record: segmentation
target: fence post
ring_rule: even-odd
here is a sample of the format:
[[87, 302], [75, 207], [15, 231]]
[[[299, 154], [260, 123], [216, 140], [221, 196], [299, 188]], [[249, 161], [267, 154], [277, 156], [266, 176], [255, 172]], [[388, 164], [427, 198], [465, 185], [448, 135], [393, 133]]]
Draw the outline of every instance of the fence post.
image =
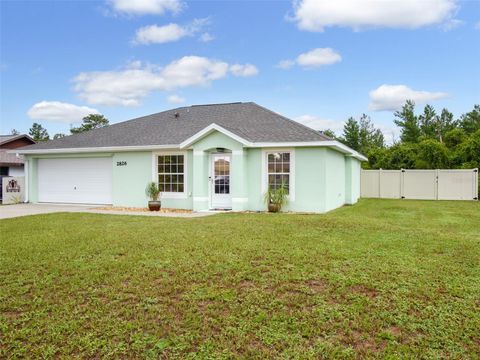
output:
[[473, 190], [474, 197], [473, 198], [474, 200], [478, 200], [479, 199], [479, 195], [478, 193], [479, 189], [478, 176], [479, 169], [477, 168], [475, 169], [473, 169], [473, 179], [474, 177], [473, 185], [474, 189]]
[[404, 179], [405, 169], [402, 168], [400, 171], [401, 171], [400, 176], [400, 195], [401, 199], [405, 199], [404, 192]]
[[378, 177], [378, 198], [381, 198], [381, 184], [382, 176], [381, 178], [382, 168], [380, 168], [378, 174], [379, 174]]
[[435, 199], [438, 200], [439, 184], [439, 169], [436, 169], [435, 172], [435, 189], [434, 187], [435, 193]]

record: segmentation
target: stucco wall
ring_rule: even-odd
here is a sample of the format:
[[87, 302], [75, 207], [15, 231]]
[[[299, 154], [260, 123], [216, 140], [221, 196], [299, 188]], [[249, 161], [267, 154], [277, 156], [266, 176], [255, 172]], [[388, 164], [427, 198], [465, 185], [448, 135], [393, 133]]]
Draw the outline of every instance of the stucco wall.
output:
[[[123, 152], [113, 154], [113, 188], [112, 194], [114, 206], [135, 207], [142, 207], [146, 206], [148, 199], [145, 193], [145, 188], [148, 182], [152, 181], [152, 156], [151, 152]], [[127, 166], [116, 166], [116, 162], [126, 161]]]
[[[321, 212], [325, 211], [325, 186], [326, 182], [325, 171], [325, 160], [327, 149], [323, 148], [294, 148], [292, 155], [293, 164], [294, 169], [290, 176], [294, 183], [295, 192], [294, 199], [290, 198], [284, 209], [286, 211]], [[248, 183], [248, 209], [256, 211], [262, 211], [266, 210], [266, 205], [264, 201], [264, 194], [266, 190], [266, 176], [261, 174], [266, 172], [266, 159], [265, 154], [270, 149], [248, 149], [248, 163], [246, 167], [248, 174], [247, 185]], [[290, 151], [293, 148], [276, 148], [270, 151]]]
[[10, 166], [8, 170], [8, 176], [17, 177], [23, 177], [24, 175], [24, 166]]
[[[210, 154], [220, 147], [227, 149], [232, 153], [231, 180], [232, 208], [237, 211], [244, 210], [265, 211], [264, 194], [266, 187], [266, 149], [254, 148], [243, 148], [242, 144], [218, 132], [214, 132], [194, 144], [191, 150], [185, 151], [187, 158], [186, 193], [183, 198], [162, 198], [162, 207], [201, 210], [209, 209], [209, 183]], [[346, 204], [353, 204], [358, 200], [360, 193], [360, 161], [328, 148], [323, 147], [305, 148], [286, 148], [282, 150], [293, 150], [294, 171], [291, 176], [295, 184], [295, 198], [290, 201], [283, 210], [306, 212], [325, 212]], [[145, 185], [156, 177], [152, 175], [155, 156], [162, 151], [144, 152], [129, 152], [62, 155], [28, 156], [29, 201], [34, 202], [38, 201], [37, 179], [37, 158], [47, 158], [72, 157], [70, 158], [108, 156], [112, 157], [113, 181], [112, 185], [114, 206], [122, 206], [141, 207], [146, 206], [148, 200], [145, 194]], [[117, 161], [126, 161], [128, 166], [115, 166]]]
[[345, 157], [345, 204], [353, 204], [357, 202], [360, 197], [360, 180], [361, 162], [353, 157]]
[[344, 205], [345, 203], [345, 156], [341, 153], [330, 149], [326, 149], [325, 166], [326, 185], [325, 186], [326, 191], [325, 206], [324, 211], [329, 211]]

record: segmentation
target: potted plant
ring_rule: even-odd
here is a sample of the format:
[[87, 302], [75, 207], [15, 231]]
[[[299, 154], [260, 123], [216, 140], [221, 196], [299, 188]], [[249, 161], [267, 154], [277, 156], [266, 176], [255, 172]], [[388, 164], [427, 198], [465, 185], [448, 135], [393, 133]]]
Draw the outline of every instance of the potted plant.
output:
[[159, 187], [158, 186], [155, 182], [149, 182], [147, 186], [145, 191], [147, 196], [151, 199], [148, 203], [148, 207], [150, 211], [159, 211], [161, 207], [161, 201], [158, 200], [160, 196], [161, 192]]
[[269, 212], [273, 212], [275, 213], [281, 211], [281, 209], [287, 202], [288, 191], [286, 187], [282, 184], [281, 186], [275, 189], [270, 188], [265, 194], [265, 201], [267, 204]]

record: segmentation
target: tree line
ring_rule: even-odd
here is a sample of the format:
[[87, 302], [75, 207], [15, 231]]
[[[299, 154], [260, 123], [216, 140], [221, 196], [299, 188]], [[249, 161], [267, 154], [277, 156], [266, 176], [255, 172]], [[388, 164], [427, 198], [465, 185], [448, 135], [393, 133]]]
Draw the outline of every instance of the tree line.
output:
[[[82, 119], [82, 124], [77, 127], [72, 127], [70, 130], [70, 134], [76, 134], [94, 129], [103, 127], [109, 125], [109, 120], [100, 114], [90, 114]], [[41, 124], [34, 122], [29, 130], [29, 135], [37, 142], [47, 141], [50, 140], [50, 136], [46, 128], [44, 128]], [[55, 139], [62, 138], [68, 135], [61, 133], [56, 133], [51, 139]], [[14, 135], [18, 135], [19, 133], [16, 129], [12, 129], [11, 134]]]
[[394, 113], [394, 123], [400, 128], [400, 140], [395, 140], [390, 146], [386, 145], [384, 135], [381, 130], [375, 127], [370, 117], [364, 114], [358, 120], [352, 117], [348, 119], [344, 126], [342, 135], [337, 137], [331, 130], [323, 131], [326, 135], [331, 136], [368, 157], [368, 161], [362, 164], [363, 168], [370, 169], [399, 169], [480, 168], [480, 105], [475, 105], [473, 109], [456, 119], [450, 111], [445, 108], [438, 112], [430, 105], [425, 106], [422, 113], [417, 114], [415, 110], [415, 102], [407, 101], [402, 108]]

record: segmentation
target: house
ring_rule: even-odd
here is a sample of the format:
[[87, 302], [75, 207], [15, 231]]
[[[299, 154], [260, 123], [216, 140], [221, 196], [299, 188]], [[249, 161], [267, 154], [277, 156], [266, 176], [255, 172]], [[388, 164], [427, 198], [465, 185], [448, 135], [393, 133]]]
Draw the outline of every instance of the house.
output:
[[32, 138], [24, 134], [19, 135], [0, 135], [0, 176], [24, 176], [24, 160], [23, 156], [18, 156], [13, 153], [9, 153], [8, 150], [23, 147], [28, 145], [35, 144], [35, 142]]
[[197, 211], [213, 209], [252, 210], [265, 210], [264, 195], [268, 187], [278, 187], [283, 183], [288, 187], [289, 201], [285, 211], [325, 212], [358, 201], [360, 190], [360, 163], [366, 158], [343, 144], [307, 127], [252, 102], [202, 105], [183, 107], [119, 123], [102, 128], [22, 148], [17, 151], [27, 158], [27, 194], [29, 202], [51, 202], [105, 204], [129, 207], [145, 207], [147, 202], [145, 187], [152, 180], [160, 184], [162, 207], [190, 209]]

